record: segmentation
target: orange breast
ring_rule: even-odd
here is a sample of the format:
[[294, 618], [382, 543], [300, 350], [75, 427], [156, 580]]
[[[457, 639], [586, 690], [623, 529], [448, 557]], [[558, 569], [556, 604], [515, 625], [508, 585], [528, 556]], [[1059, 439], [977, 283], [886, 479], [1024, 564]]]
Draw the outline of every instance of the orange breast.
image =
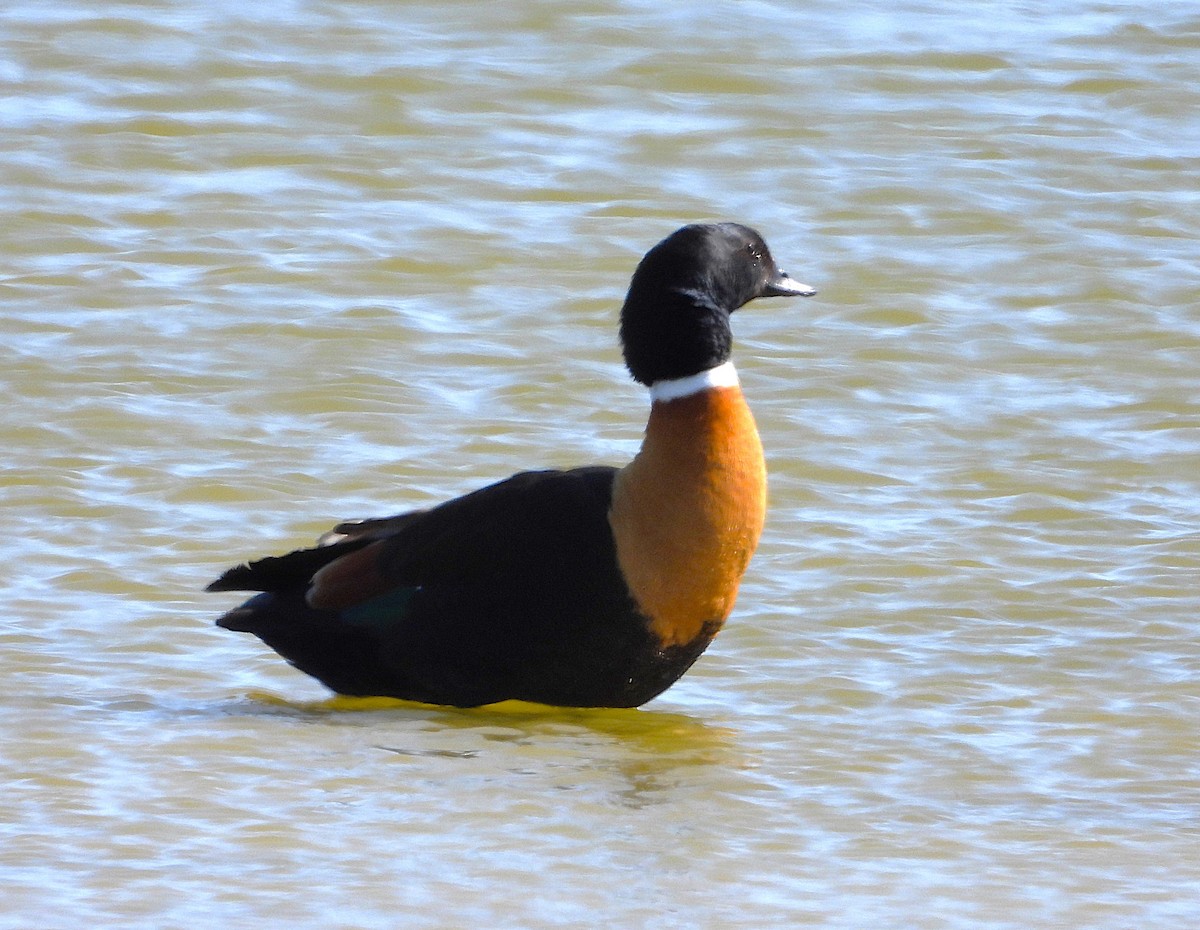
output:
[[679, 645], [716, 632], [732, 610], [740, 580], [757, 545], [765, 518], [766, 480], [762, 446], [749, 409], [738, 387], [724, 387], [653, 405], [641, 451], [616, 477], [609, 520], [614, 535], [619, 564], [629, 589], [663, 645]]

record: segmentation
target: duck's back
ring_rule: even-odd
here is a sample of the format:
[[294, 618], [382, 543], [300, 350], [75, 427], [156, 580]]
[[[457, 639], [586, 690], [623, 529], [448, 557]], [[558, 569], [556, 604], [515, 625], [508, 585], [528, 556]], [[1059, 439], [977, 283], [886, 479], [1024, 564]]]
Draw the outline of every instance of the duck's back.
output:
[[298, 667], [343, 694], [382, 694], [432, 703], [471, 705], [514, 699], [573, 706], [637, 706], [661, 692], [687, 670], [703, 648], [663, 648], [629, 594], [622, 577], [608, 520], [615, 469], [599, 466], [562, 471], [526, 472], [397, 523], [399, 529], [384, 538], [342, 543], [327, 549], [305, 550], [231, 570], [212, 589], [270, 589], [222, 618], [222, 626], [256, 634]]

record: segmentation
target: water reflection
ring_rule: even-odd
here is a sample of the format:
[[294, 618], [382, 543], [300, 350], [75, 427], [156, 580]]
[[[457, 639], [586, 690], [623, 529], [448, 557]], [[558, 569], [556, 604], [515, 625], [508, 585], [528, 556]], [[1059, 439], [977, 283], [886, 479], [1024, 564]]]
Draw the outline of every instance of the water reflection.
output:
[[483, 769], [446, 771], [446, 777], [471, 777], [475, 772], [501, 770], [540, 777], [550, 774], [559, 789], [582, 788], [592, 791], [605, 780], [596, 780], [596, 772], [617, 773], [620, 780], [604, 789], [616, 804], [633, 807], [667, 801], [684, 776], [681, 770], [713, 768], [727, 773], [747, 765], [737, 730], [685, 713], [648, 709], [615, 710], [562, 709], [514, 701], [479, 708], [451, 709], [386, 698], [331, 697], [323, 700], [296, 701], [267, 692], [252, 692], [243, 700], [220, 706], [221, 715], [285, 717], [322, 726], [361, 728], [373, 748], [404, 760], [446, 759], [481, 763]]

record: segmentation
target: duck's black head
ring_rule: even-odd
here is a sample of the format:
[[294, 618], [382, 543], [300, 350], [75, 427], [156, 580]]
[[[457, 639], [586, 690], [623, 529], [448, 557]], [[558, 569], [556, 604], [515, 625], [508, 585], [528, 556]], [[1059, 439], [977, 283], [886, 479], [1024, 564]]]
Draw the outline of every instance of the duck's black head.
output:
[[753, 229], [734, 223], [685, 225], [649, 251], [636, 269], [621, 314], [620, 334], [626, 364], [636, 381], [649, 385], [657, 381], [690, 376], [728, 361], [733, 343], [728, 316], [751, 300], [771, 296], [811, 296], [815, 290], [790, 278], [777, 267], [762, 237]]

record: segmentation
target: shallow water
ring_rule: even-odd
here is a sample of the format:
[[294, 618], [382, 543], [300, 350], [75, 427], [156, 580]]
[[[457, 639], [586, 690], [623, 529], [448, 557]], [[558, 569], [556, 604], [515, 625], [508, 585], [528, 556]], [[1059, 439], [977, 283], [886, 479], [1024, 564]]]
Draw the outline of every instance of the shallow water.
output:
[[[1192, 928], [1200, 911], [1200, 643], [1200, 389], [1200, 195], [1200, 13], [1192, 3], [929, 4], [723, 2], [695, 8], [630, 3], [351, 3], [10, 5], [0, 17], [0, 328], [2, 536], [0, 926], [431, 928], [635, 927]], [[255, 641], [210, 626], [229, 598], [199, 592], [228, 563], [307, 542], [335, 521], [433, 503], [524, 467], [622, 461], [636, 450], [647, 402], [619, 367], [614, 316], [639, 255], [682, 222], [721, 218], [758, 226], [785, 268], [822, 291], [813, 301], [756, 303], [735, 318], [738, 365], [769, 453], [772, 504], [767, 531], [729, 627], [684, 681], [639, 712], [579, 712], [512, 706], [465, 711], [334, 700]]]

